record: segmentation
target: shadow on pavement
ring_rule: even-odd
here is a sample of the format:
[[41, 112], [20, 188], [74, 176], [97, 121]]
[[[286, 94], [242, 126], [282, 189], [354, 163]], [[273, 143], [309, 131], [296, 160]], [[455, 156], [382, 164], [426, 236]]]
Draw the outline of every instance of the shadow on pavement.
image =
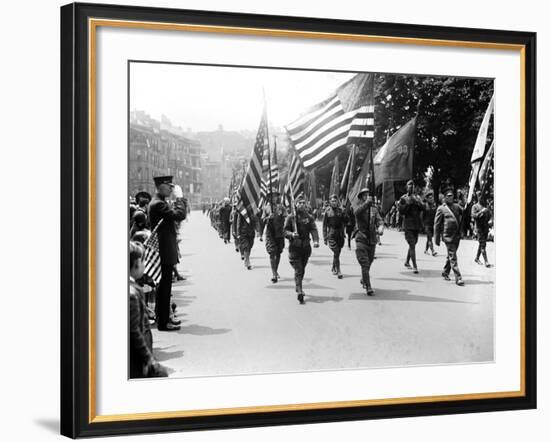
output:
[[401, 289], [397, 289], [393, 290], [389, 289], [375, 289], [375, 296], [367, 296], [365, 292], [353, 293], [349, 296], [349, 300], [381, 301], [395, 301], [424, 302], [447, 303], [476, 304], [471, 302], [454, 300], [451, 299], [434, 297], [421, 295], [411, 295], [409, 290]]
[[60, 424], [58, 419], [49, 419], [43, 418], [45, 419], [37, 419], [34, 421], [36, 424], [53, 433], [59, 434], [60, 428]]
[[182, 327], [177, 333], [184, 334], [189, 334], [198, 336], [217, 335], [223, 334], [227, 333], [231, 331], [231, 329], [222, 328], [218, 329], [200, 325], [194, 324], [191, 325]]
[[333, 302], [339, 302], [343, 301], [343, 297], [331, 296], [322, 296], [308, 295], [306, 292], [305, 297], [306, 302], [318, 303]]
[[171, 351], [167, 351], [165, 350], [174, 346], [169, 346], [171, 347], [160, 348], [162, 349], [156, 348], [154, 350], [154, 354], [156, 359], [160, 362], [167, 361], [173, 359], [180, 358], [184, 355], [184, 351], [183, 350]]
[[[303, 286], [304, 290], [312, 289], [325, 290], [334, 290], [334, 287], [330, 287], [308, 282], [304, 281], [304, 282]], [[265, 288], [272, 289], [282, 289], [294, 291], [295, 287], [294, 283], [293, 285], [285, 284], [275, 284], [271, 283], [270, 285], [265, 286]]]

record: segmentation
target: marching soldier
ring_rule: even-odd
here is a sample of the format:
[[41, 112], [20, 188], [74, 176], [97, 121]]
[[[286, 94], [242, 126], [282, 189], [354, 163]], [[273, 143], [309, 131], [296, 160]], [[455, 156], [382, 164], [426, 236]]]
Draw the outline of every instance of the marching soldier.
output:
[[403, 218], [403, 227], [405, 234], [405, 238], [408, 245], [408, 250], [405, 263], [405, 267], [410, 268], [410, 261], [412, 261], [413, 269], [414, 273], [418, 273], [418, 268], [417, 268], [415, 247], [417, 243], [419, 233], [422, 229], [421, 211], [423, 211], [424, 207], [419, 197], [414, 192], [415, 188], [413, 180], [409, 180], [407, 183], [407, 193], [400, 198], [399, 203], [399, 211]]
[[487, 240], [489, 231], [489, 224], [491, 217], [491, 211], [486, 207], [484, 198], [481, 195], [481, 191], [478, 194], [478, 202], [472, 207], [471, 216], [475, 222], [477, 241], [478, 239], [478, 247], [475, 260], [476, 263], [482, 265], [481, 261], [479, 259], [481, 254], [483, 256], [486, 267], [492, 267], [488, 260], [486, 249]]
[[310, 235], [313, 239], [315, 248], [319, 247], [319, 237], [316, 225], [313, 216], [307, 213], [304, 199], [300, 197], [295, 202], [296, 213], [287, 217], [284, 226], [284, 234], [289, 240], [289, 261], [295, 272], [295, 282], [297, 297], [300, 304], [304, 304], [304, 293], [302, 287], [303, 280], [307, 263], [311, 254]]
[[223, 198], [223, 203], [219, 211], [220, 223], [220, 230], [225, 244], [230, 243], [230, 220], [231, 210], [230, 201], [228, 197]]
[[351, 250], [351, 241], [355, 227], [355, 216], [351, 204], [348, 202], [347, 206], [345, 210], [346, 224], [345, 230], [346, 230], [348, 249]]
[[244, 216], [238, 211], [236, 230], [238, 247], [245, 266], [249, 270], [253, 269], [250, 263], [250, 256], [251, 250], [254, 244], [254, 240], [257, 230], [257, 219], [254, 215], [250, 217], [250, 223], [248, 223]]
[[280, 196], [278, 192], [273, 192], [273, 209], [270, 205], [265, 209], [262, 223], [266, 233], [266, 239], [265, 244], [267, 253], [269, 254], [272, 273], [271, 281], [276, 284], [279, 278], [278, 269], [281, 255], [285, 245], [284, 236], [284, 227], [286, 212], [280, 201]]
[[339, 206], [339, 201], [337, 195], [332, 195], [330, 199], [330, 205], [324, 213], [323, 220], [323, 237], [325, 245], [328, 245], [333, 253], [332, 273], [340, 279], [343, 278], [340, 267], [340, 256], [341, 250], [345, 243], [345, 234], [346, 218], [344, 212]]
[[435, 244], [439, 247], [441, 238], [445, 243], [447, 250], [447, 258], [442, 275], [445, 280], [450, 280], [449, 274], [452, 268], [455, 275], [456, 284], [460, 286], [464, 285], [457, 263], [457, 250], [459, 246], [461, 235], [461, 224], [463, 209], [461, 205], [454, 202], [453, 189], [448, 189], [444, 194], [444, 203], [438, 207], [436, 212], [434, 224]]
[[[157, 189], [157, 193], [149, 205], [149, 215], [151, 224], [153, 228], [161, 222], [157, 230], [159, 245], [159, 252], [161, 263], [161, 279], [159, 285], [156, 304], [158, 325], [158, 331], [169, 331], [178, 330], [180, 321], [174, 318], [170, 318], [170, 305], [173, 267], [179, 262], [178, 253], [176, 223], [185, 219], [187, 214], [187, 202], [183, 197], [180, 187], [172, 184], [172, 176], [153, 177]], [[174, 192], [176, 197], [173, 208], [167, 198]]]
[[374, 296], [374, 291], [372, 288], [370, 280], [370, 268], [374, 259], [377, 240], [377, 235], [383, 235], [383, 221], [376, 207], [374, 207], [372, 198], [368, 188], [364, 188], [359, 192], [358, 197], [360, 201], [360, 205], [355, 209], [356, 227], [355, 239], [356, 241], [356, 256], [361, 268], [362, 276], [361, 283], [368, 296]]
[[424, 253], [427, 254], [431, 251], [432, 256], [436, 256], [437, 252], [434, 250], [433, 241], [433, 230], [436, 208], [433, 191], [429, 190], [425, 196], [426, 200], [424, 204], [424, 209], [422, 213], [422, 218], [426, 235], [426, 244]]
[[[238, 254], [239, 250], [237, 238], [237, 222], [238, 216], [237, 203], [234, 203], [232, 209], [230, 216], [231, 230], [231, 234], [232, 234], [235, 246], [235, 250]], [[243, 259], [243, 257], [240, 258]]]

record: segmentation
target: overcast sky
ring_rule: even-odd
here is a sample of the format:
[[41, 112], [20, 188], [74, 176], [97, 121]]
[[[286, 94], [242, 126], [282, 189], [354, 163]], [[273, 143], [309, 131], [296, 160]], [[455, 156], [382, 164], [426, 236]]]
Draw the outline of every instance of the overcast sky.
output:
[[311, 106], [331, 95], [338, 86], [354, 75], [349, 73], [321, 72], [247, 68], [141, 63], [130, 63], [130, 110], [144, 110], [157, 120], [162, 114], [166, 115], [175, 126], [181, 125], [183, 129], [190, 128], [194, 131], [214, 131], [221, 123], [226, 130], [257, 130], [262, 110], [262, 90], [265, 89], [268, 108], [268, 117], [270, 125], [280, 127], [291, 122]]

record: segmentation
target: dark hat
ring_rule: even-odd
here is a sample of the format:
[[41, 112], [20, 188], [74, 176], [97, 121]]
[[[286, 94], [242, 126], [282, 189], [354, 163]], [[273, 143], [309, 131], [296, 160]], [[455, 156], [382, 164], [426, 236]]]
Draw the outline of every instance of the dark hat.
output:
[[148, 192], [144, 191], [140, 191], [135, 195], [135, 199], [136, 203], [139, 199], [140, 198], [146, 198], [149, 200], [153, 199], [152, 198], [150, 194]]
[[362, 198], [360, 197], [365, 193], [370, 194], [370, 189], [368, 188], [362, 188], [357, 195], [358, 198]]
[[409, 185], [414, 185], [414, 181], [412, 180], [408, 180], [410, 181], [407, 181], [406, 185], [408, 186]]
[[433, 196], [434, 194], [433, 190], [428, 190], [425, 195], [425, 197]]
[[161, 185], [162, 184], [172, 184], [173, 178], [173, 176], [156, 176], [158, 177], [153, 177], [154, 182], [157, 187]]

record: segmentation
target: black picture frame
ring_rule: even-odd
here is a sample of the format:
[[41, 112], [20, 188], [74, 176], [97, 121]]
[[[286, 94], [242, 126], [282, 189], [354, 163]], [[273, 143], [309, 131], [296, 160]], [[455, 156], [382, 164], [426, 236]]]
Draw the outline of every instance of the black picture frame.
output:
[[[230, 428], [417, 416], [536, 408], [536, 194], [536, 33], [525, 32], [321, 19], [173, 9], [72, 3], [61, 8], [61, 297], [61, 433], [71, 438], [123, 434]], [[89, 18], [167, 23], [179, 23], [261, 29], [273, 29], [319, 33], [348, 34], [403, 38], [514, 45], [523, 47], [524, 113], [524, 239], [524, 272], [522, 281], [524, 293], [524, 394], [520, 396], [404, 403], [397, 404], [249, 413], [191, 417], [169, 417], [133, 420], [95, 421], [90, 411], [93, 405], [89, 388], [94, 388], [88, 368], [90, 364], [90, 257], [94, 250], [89, 238], [91, 189], [89, 180], [90, 160], [87, 146], [91, 135], [89, 128]]]

